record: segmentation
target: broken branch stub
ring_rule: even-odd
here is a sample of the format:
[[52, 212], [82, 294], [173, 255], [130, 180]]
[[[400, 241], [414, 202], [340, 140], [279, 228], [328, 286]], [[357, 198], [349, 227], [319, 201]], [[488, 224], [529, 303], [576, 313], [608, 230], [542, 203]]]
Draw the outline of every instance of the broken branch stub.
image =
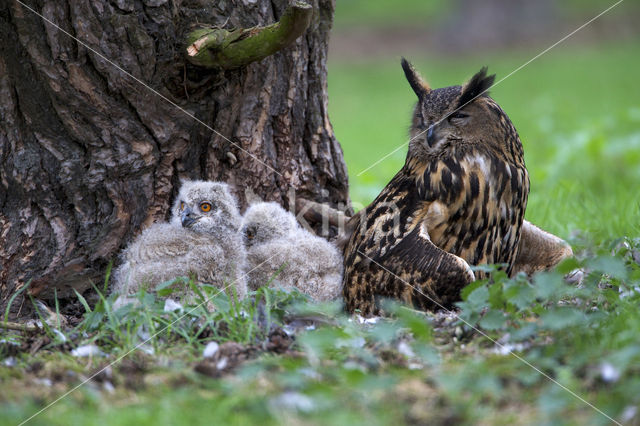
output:
[[187, 36], [187, 58], [193, 64], [204, 67], [230, 69], [244, 66], [252, 62], [260, 60], [275, 53], [293, 42], [304, 33], [310, 24], [313, 12], [313, 6], [303, 2], [296, 2], [286, 9], [279, 22], [263, 27], [256, 27], [245, 29], [228, 30], [217, 28], [206, 28], [193, 31]]
[[325, 220], [329, 225], [341, 228], [343, 228], [350, 217], [341, 211], [333, 208], [327, 204], [320, 203], [298, 197], [295, 202], [296, 213], [301, 214], [304, 219], [312, 223], [323, 223]]

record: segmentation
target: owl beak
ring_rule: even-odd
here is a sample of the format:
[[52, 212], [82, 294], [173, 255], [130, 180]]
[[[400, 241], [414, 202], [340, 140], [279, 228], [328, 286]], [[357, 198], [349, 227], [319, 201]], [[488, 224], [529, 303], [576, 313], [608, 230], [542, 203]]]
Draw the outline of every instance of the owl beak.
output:
[[182, 225], [184, 228], [188, 228], [192, 226], [197, 220], [193, 212], [190, 208], [187, 207], [182, 213], [181, 218]]
[[435, 138], [434, 125], [432, 125], [428, 128], [427, 135], [427, 142], [430, 147], [432, 147], [433, 146], [435, 142]]

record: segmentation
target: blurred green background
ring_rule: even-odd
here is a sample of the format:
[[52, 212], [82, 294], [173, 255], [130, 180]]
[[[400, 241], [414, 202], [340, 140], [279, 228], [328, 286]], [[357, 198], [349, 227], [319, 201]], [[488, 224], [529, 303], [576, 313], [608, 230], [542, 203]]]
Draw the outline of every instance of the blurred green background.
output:
[[[461, 84], [486, 64], [497, 77], [491, 95], [505, 110], [520, 133], [531, 180], [527, 219], [577, 244], [640, 235], [640, 55], [639, 2], [623, 2], [563, 42], [511, 75], [518, 68], [613, 4], [605, 1], [532, 2], [498, 0], [482, 1], [420, 1], [338, 0], [328, 65], [330, 117], [349, 168], [351, 197], [356, 209], [370, 203], [404, 163], [410, 114], [416, 99], [405, 79], [399, 64], [401, 55], [412, 61], [433, 88]], [[372, 165], [397, 148], [401, 148], [376, 165]]]

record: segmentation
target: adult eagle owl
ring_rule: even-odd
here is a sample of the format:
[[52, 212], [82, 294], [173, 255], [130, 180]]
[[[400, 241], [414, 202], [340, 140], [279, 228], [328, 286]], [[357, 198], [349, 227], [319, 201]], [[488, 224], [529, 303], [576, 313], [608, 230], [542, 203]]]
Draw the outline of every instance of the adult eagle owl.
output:
[[[485, 67], [462, 86], [431, 89], [407, 61], [401, 60], [406, 77], [418, 98], [410, 131], [411, 139], [405, 164], [374, 201], [350, 220], [348, 226], [353, 231], [344, 249], [345, 269], [343, 288], [347, 310], [369, 315], [378, 313], [376, 299], [380, 297], [398, 298], [421, 309], [433, 309], [440, 306], [449, 307], [459, 299], [460, 290], [483, 273], [471, 271], [470, 265], [489, 264], [504, 264], [508, 275], [514, 274], [529, 189], [529, 179], [523, 156], [523, 148], [517, 132], [507, 115], [487, 93], [494, 80], [494, 75], [487, 76]], [[535, 247], [527, 251], [529, 257], [538, 257], [533, 253], [540, 240], [562, 248], [559, 258], [546, 259], [553, 265], [571, 252], [559, 239], [529, 224], [525, 227]]]

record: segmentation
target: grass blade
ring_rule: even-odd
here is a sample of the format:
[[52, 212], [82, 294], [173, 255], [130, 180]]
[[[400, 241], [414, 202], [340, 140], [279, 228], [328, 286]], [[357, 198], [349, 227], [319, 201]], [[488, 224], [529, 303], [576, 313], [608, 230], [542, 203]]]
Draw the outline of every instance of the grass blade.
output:
[[28, 288], [31, 283], [30, 279], [26, 284], [12, 295], [5, 310], [4, 321], [6, 323], [8, 322], [8, 318], [10, 310], [11, 307], [16, 297], [22, 292]]

